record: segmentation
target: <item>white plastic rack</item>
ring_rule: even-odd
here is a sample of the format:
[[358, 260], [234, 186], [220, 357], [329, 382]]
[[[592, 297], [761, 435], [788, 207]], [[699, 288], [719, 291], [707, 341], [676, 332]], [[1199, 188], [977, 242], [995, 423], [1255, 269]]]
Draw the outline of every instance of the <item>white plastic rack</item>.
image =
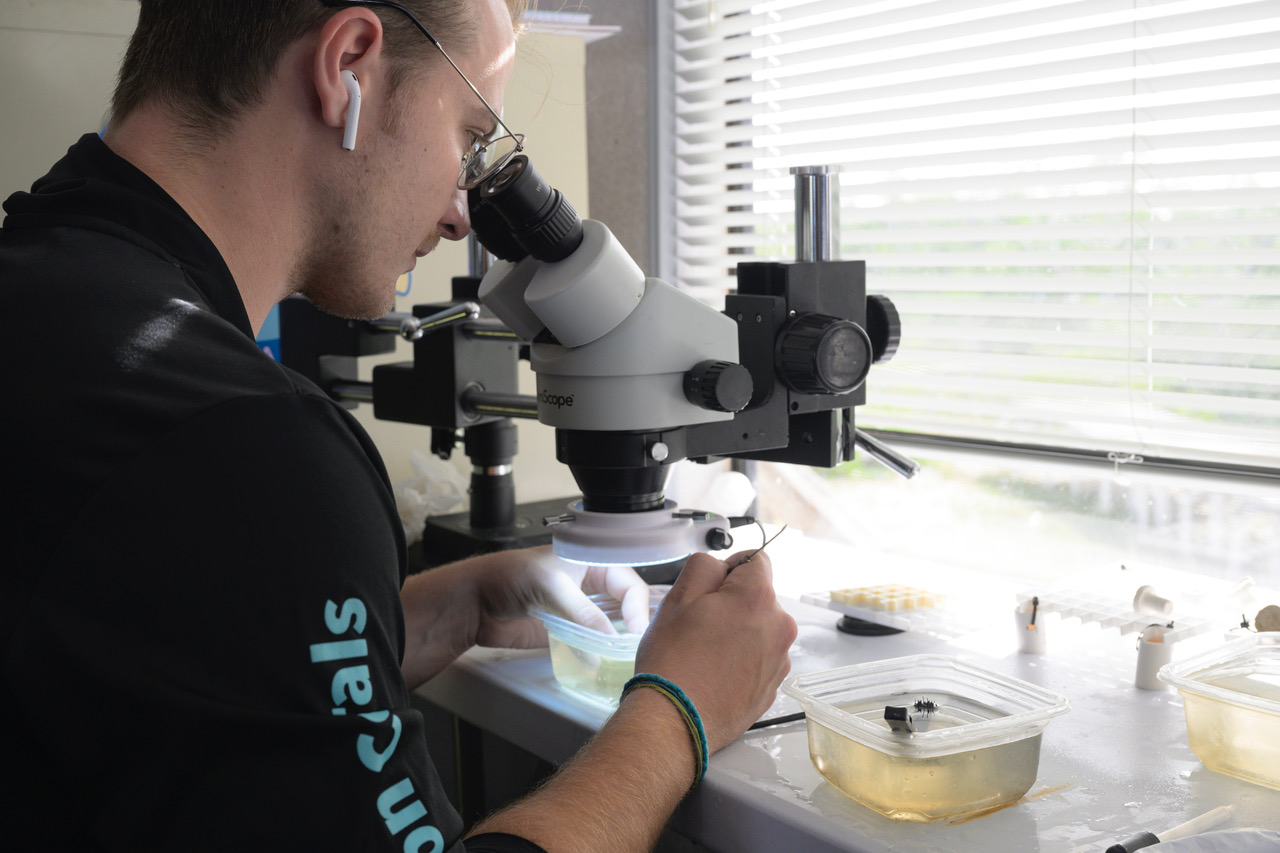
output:
[[1029, 605], [1033, 598], [1037, 598], [1040, 612], [1058, 614], [1063, 620], [1076, 618], [1083, 624], [1095, 623], [1104, 629], [1117, 629], [1121, 635], [1140, 632], [1152, 624], [1166, 625], [1172, 623], [1174, 627], [1164, 635], [1166, 642], [1178, 642], [1204, 633], [1213, 627], [1213, 622], [1201, 616], [1177, 611], [1167, 615], [1135, 612], [1131, 601], [1122, 601], [1115, 596], [1063, 585], [1037, 588], [1018, 593], [1016, 597], [1019, 607]]
[[936, 614], [935, 607], [942, 597], [936, 593], [898, 584], [887, 584], [874, 586], [802, 594], [800, 601], [871, 623], [902, 631], [921, 630], [934, 621]]

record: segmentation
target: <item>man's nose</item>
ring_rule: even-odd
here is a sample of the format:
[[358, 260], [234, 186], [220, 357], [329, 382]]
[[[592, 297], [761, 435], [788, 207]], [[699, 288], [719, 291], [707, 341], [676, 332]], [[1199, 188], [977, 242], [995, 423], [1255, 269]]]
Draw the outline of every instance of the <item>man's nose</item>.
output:
[[446, 239], [457, 241], [466, 238], [470, 231], [469, 213], [467, 206], [467, 192], [463, 190], [457, 190], [454, 195], [447, 210], [438, 223], [439, 234]]

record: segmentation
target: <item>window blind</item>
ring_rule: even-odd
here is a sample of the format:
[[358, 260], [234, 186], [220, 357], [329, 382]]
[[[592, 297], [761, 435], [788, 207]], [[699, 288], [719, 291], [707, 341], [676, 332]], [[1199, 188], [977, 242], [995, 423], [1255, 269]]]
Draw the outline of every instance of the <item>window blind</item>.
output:
[[859, 426], [984, 440], [1280, 469], [1280, 0], [771, 0], [675, 0], [669, 10], [675, 143], [670, 210], [676, 283], [710, 300], [732, 287], [737, 261], [794, 257], [793, 165], [838, 166], [839, 258], [866, 260], [869, 291], [890, 296], [903, 316], [903, 341], [895, 359], [872, 370]]

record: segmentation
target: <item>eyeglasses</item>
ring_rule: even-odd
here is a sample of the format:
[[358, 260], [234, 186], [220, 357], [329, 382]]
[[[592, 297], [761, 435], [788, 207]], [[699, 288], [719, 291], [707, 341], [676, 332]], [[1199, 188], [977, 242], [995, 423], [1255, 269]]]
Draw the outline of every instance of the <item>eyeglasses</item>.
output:
[[320, 0], [324, 6], [336, 8], [358, 6], [391, 8], [403, 13], [440, 52], [497, 122], [497, 129], [486, 138], [473, 134], [469, 149], [463, 154], [462, 164], [457, 183], [458, 189], [467, 190], [472, 189], [498, 173], [514, 156], [523, 150], [524, 135], [512, 132], [438, 42], [412, 12], [403, 6], [388, 0]]

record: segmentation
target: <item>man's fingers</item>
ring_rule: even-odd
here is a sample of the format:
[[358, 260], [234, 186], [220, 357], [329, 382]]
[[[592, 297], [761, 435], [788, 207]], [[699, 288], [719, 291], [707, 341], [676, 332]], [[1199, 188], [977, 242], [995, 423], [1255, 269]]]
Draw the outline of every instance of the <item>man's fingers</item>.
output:
[[608, 566], [594, 566], [587, 569], [581, 586], [587, 593], [604, 593], [620, 603], [621, 617], [628, 632], [642, 634], [647, 629], [649, 622], [650, 592], [649, 586], [632, 567], [620, 565]]
[[765, 551], [749, 551], [734, 555], [727, 562], [732, 572], [732, 577], [750, 577], [754, 578], [762, 575], [765, 582], [772, 586], [773, 575], [771, 559]]
[[647, 583], [627, 588], [621, 599], [621, 614], [627, 631], [631, 633], [642, 634], [646, 631], [649, 625], [650, 617], [651, 594]]
[[727, 572], [727, 567], [725, 563], [707, 554], [698, 552], [690, 556], [666, 598], [666, 601], [685, 602], [716, 591], [724, 582]]
[[642, 635], [648, 627], [650, 606], [650, 590], [648, 585], [630, 566], [613, 566], [603, 569], [605, 591], [621, 604], [621, 615], [627, 631]]
[[547, 592], [550, 598], [551, 610], [580, 625], [607, 634], [616, 634], [617, 632], [611, 621], [600, 608], [596, 606], [574, 580], [560, 572], [554, 572], [548, 585]]

